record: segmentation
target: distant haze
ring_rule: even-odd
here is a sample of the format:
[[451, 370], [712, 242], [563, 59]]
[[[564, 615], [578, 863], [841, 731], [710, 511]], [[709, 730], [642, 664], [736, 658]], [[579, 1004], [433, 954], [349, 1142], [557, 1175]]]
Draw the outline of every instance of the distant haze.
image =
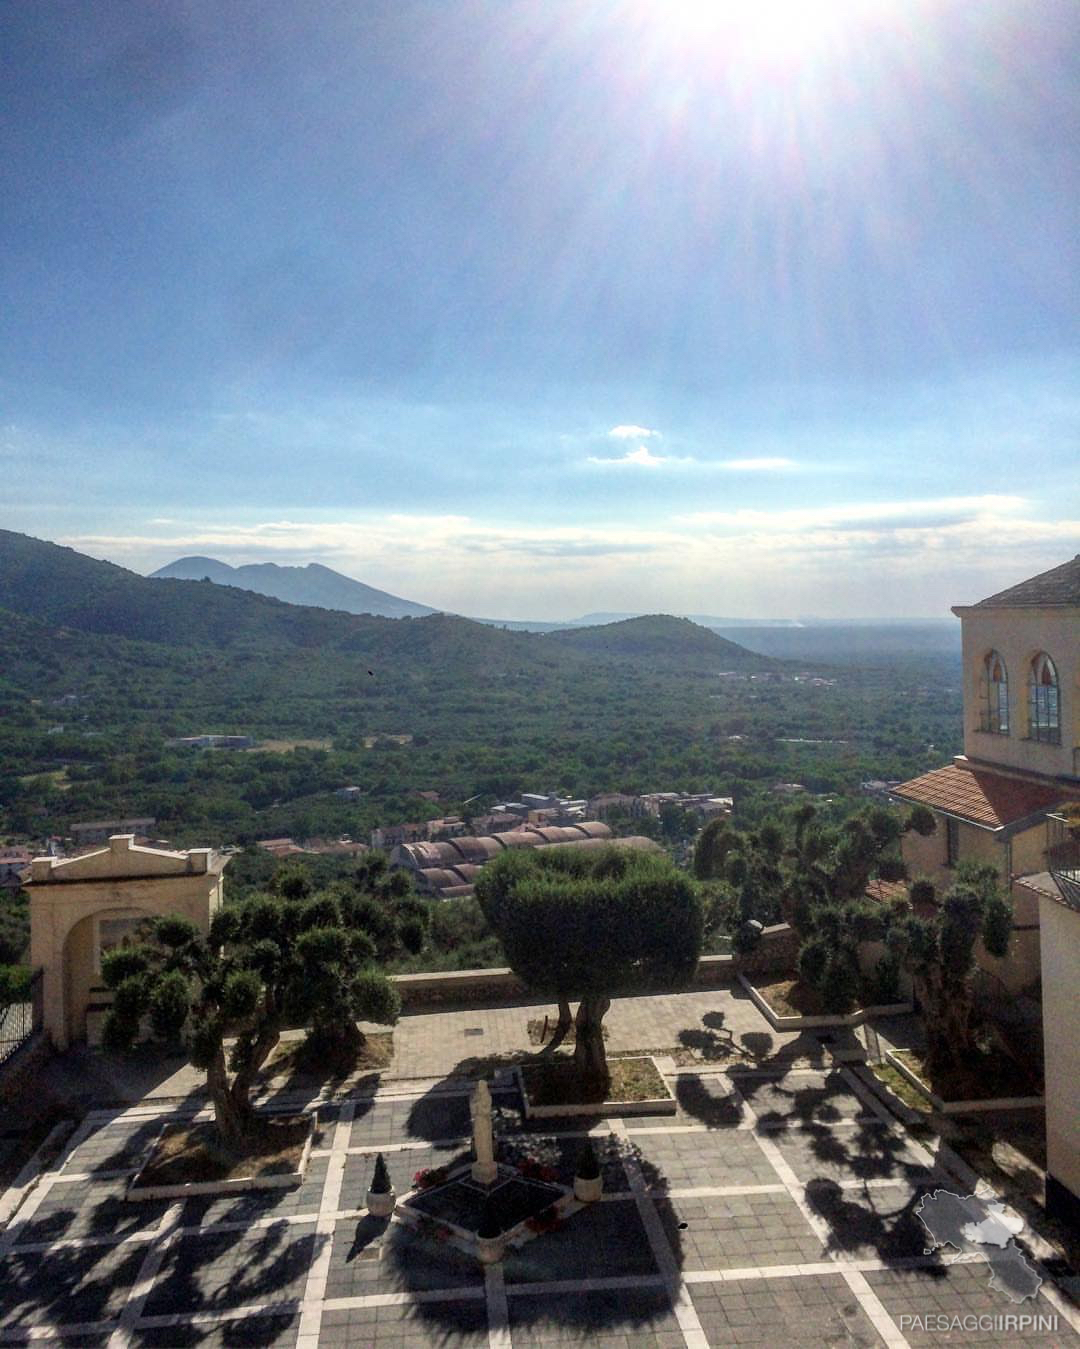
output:
[[[209, 580], [217, 584], [240, 588], [295, 604], [390, 617], [421, 616], [439, 611], [423, 604], [386, 593], [317, 563], [285, 566], [271, 563], [232, 566], [212, 557], [192, 556], [175, 560], [151, 574], [151, 579]], [[677, 616], [723, 634], [763, 628], [769, 631], [758, 634], [748, 633], [750, 647], [770, 655], [817, 651], [818, 639], [794, 636], [803, 628], [830, 628], [881, 624], [883, 620], [872, 618], [823, 619], [810, 617], [796, 619], [738, 618], [675, 612]], [[525, 630], [542, 631], [612, 624], [643, 616], [642, 612], [593, 612], [551, 620], [532, 619], [521, 614], [513, 619], [468, 615], [482, 622]], [[930, 638], [933, 645], [940, 639], [947, 646], [957, 625], [954, 619], [917, 619], [893, 620], [898, 627], [926, 626], [931, 634], [946, 628], [951, 636], [943, 639]], [[776, 629], [792, 631], [791, 638], [777, 638]]]

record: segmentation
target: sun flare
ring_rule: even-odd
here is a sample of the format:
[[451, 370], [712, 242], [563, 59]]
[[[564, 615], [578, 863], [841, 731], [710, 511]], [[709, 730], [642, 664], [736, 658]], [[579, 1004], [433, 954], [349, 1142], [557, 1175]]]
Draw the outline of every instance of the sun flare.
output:
[[832, 48], [845, 34], [867, 20], [880, 19], [888, 6], [888, 0], [665, 0], [651, 11], [655, 22], [668, 27], [671, 34], [681, 41], [721, 46], [732, 55], [761, 66], [790, 66], [813, 60]]

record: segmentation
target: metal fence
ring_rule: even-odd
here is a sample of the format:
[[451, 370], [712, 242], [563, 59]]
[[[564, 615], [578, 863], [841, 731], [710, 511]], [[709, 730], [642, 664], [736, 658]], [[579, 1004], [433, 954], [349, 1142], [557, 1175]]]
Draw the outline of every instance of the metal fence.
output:
[[0, 1009], [0, 1064], [19, 1049], [34, 1033], [42, 1028], [43, 1016], [42, 969], [37, 969], [31, 977], [27, 1000], [14, 1002]]

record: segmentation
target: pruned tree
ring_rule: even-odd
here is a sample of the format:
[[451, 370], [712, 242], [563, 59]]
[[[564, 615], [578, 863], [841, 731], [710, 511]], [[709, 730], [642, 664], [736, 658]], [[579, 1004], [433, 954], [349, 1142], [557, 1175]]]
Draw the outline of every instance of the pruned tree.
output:
[[920, 1005], [928, 1046], [927, 1067], [933, 1073], [961, 1068], [975, 1047], [976, 1023], [974, 993], [977, 941], [981, 938], [988, 953], [1001, 959], [1008, 953], [1013, 917], [1011, 903], [1001, 890], [997, 871], [992, 865], [965, 863], [957, 868], [956, 882], [946, 894], [937, 913], [928, 919], [911, 914], [886, 935], [890, 947], [911, 973]]
[[124, 1050], [139, 1038], [145, 1020], [158, 1038], [185, 1044], [195, 1066], [205, 1070], [218, 1129], [226, 1144], [240, 1149], [259, 1124], [250, 1095], [257, 1076], [278, 1043], [283, 1028], [331, 1017], [355, 1019], [376, 1010], [381, 1019], [397, 1020], [397, 992], [373, 965], [374, 945], [364, 933], [345, 927], [341, 910], [332, 896], [321, 895], [305, 901], [263, 895], [224, 908], [215, 914], [206, 937], [186, 919], [172, 917], [150, 920], [142, 943], [109, 953], [103, 962], [103, 979], [116, 995], [102, 1034], [107, 1047]]
[[507, 852], [485, 867], [477, 879], [477, 896], [514, 972], [533, 990], [562, 999], [580, 999], [576, 1020], [575, 1062], [583, 1076], [606, 1081], [608, 1075], [602, 1023], [613, 995], [645, 990], [679, 988], [691, 980], [700, 954], [703, 925], [702, 903], [695, 884], [665, 856], [611, 847], [594, 851], [556, 848]]

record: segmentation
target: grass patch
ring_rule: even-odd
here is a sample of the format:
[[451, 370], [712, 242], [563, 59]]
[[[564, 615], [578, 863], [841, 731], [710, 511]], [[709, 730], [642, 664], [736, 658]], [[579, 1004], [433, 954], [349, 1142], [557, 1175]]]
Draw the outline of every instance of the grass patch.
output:
[[947, 1073], [930, 1074], [921, 1055], [912, 1049], [893, 1051], [895, 1057], [943, 1101], [966, 1101], [1042, 1094], [1042, 1084], [1034, 1082], [1014, 1063], [998, 1055], [976, 1050], [961, 1067]]
[[915, 1087], [891, 1064], [884, 1063], [879, 1065], [869, 1065], [877, 1078], [898, 1098], [908, 1107], [921, 1112], [929, 1113], [933, 1107], [927, 1097]]
[[560, 1057], [546, 1062], [523, 1065], [522, 1072], [529, 1099], [534, 1105], [582, 1104], [603, 1101], [625, 1103], [670, 1098], [670, 1093], [662, 1076], [651, 1059], [642, 1057], [613, 1058], [608, 1061], [609, 1078], [607, 1082], [583, 1079], [570, 1057]]
[[345, 1046], [335, 1053], [329, 1053], [320, 1046], [309, 1046], [305, 1038], [279, 1043], [263, 1071], [263, 1077], [290, 1076], [312, 1078], [320, 1081], [347, 1077], [357, 1072], [385, 1069], [393, 1061], [393, 1032], [375, 1032], [366, 1035], [359, 1047]]
[[788, 979], [762, 986], [755, 985], [757, 991], [778, 1016], [790, 1017], [810, 1015], [823, 1015], [825, 1010], [820, 997], [816, 991], [799, 980]]
[[312, 1127], [312, 1116], [295, 1116], [282, 1119], [263, 1119], [242, 1150], [227, 1148], [212, 1123], [167, 1125], [159, 1136], [134, 1188], [249, 1179], [277, 1174], [289, 1174], [298, 1171], [304, 1146]]

